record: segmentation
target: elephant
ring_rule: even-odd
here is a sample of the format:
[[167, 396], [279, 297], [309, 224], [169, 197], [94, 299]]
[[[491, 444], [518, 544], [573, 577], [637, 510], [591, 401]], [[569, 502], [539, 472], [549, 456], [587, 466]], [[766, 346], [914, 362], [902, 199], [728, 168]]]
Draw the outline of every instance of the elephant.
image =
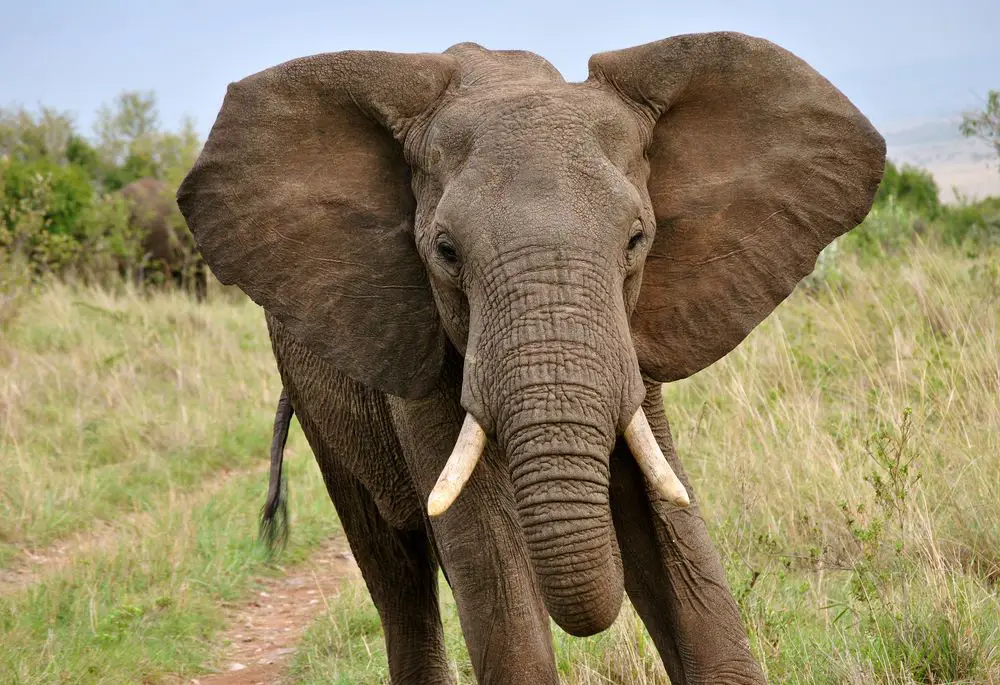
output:
[[688, 377], [730, 353], [813, 269], [822, 248], [863, 221], [871, 208], [885, 165], [885, 139], [845, 95], [800, 58], [764, 39], [734, 32], [685, 34], [591, 56], [586, 81], [568, 82], [550, 62], [531, 52], [457, 44], [440, 53], [340, 51], [293, 59], [230, 84], [203, 150], [175, 196], [205, 261], [222, 283], [236, 285], [262, 308], [283, 391], [275, 417], [271, 488], [262, 523], [274, 538], [282, 524], [281, 451], [293, 413], [305, 434], [382, 624], [392, 683], [450, 683], [438, 599], [438, 568], [451, 588], [478, 683], [557, 684], [550, 619], [571, 636], [595, 635], [612, 625], [627, 594], [674, 683], [763, 683], [764, 678], [687, 476], [674, 450], [661, 385]]
[[[143, 253], [141, 263], [135, 274], [138, 283], [149, 280], [150, 275], [156, 273], [162, 275], [164, 283], [171, 281], [178, 287], [185, 290], [192, 289], [198, 301], [204, 301], [207, 291], [207, 269], [180, 217], [167, 182], [154, 178], [143, 178], [125, 185], [120, 192], [128, 204], [128, 223], [141, 237], [140, 247]], [[123, 276], [127, 270], [124, 260], [118, 267]]]

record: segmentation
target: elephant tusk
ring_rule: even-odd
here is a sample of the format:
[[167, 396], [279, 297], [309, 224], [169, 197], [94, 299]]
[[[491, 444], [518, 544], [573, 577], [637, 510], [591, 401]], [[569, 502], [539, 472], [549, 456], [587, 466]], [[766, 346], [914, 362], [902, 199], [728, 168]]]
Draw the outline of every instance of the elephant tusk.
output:
[[655, 438], [642, 408], [640, 406], [625, 430], [624, 437], [643, 473], [653, 488], [672, 504], [681, 507], [687, 507], [690, 503], [688, 493], [666, 459]]
[[428, 514], [432, 517], [440, 516], [452, 505], [471, 475], [483, 452], [487, 439], [486, 433], [471, 413], [467, 413], [453, 451], [428, 498]]

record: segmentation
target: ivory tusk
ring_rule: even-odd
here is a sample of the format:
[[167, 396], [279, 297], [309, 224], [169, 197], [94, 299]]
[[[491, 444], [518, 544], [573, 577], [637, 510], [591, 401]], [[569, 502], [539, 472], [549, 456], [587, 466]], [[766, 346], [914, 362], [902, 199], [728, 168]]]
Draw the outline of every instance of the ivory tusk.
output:
[[487, 435], [472, 414], [467, 413], [453, 451], [428, 498], [427, 506], [429, 516], [434, 517], [440, 516], [452, 505], [471, 475], [482, 454], [487, 441]]
[[655, 439], [644, 412], [640, 406], [624, 432], [625, 439], [640, 468], [652, 487], [668, 501], [676, 506], [685, 507], [691, 503], [687, 491], [671, 467]]

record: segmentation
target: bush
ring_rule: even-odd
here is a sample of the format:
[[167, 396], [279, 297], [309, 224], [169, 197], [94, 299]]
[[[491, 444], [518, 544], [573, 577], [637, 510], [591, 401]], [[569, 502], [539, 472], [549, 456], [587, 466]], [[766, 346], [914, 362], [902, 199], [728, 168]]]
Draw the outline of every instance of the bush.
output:
[[839, 261], [848, 254], [864, 263], [901, 257], [907, 254], [918, 241], [964, 250], [971, 257], [1000, 244], [1000, 198], [994, 197], [975, 202], [963, 200], [957, 206], [940, 203], [937, 187], [929, 172], [905, 165], [900, 168], [887, 160], [885, 175], [878, 191], [871, 211], [860, 225], [837, 240], [821, 253], [814, 271], [805, 281], [806, 288], [815, 289], [821, 284], [839, 286]]
[[88, 279], [101, 278], [114, 271], [123, 263], [131, 263], [139, 258], [141, 237], [128, 223], [128, 209], [122, 198], [111, 195], [99, 196], [94, 193], [85, 174], [79, 167], [53, 164], [47, 161], [25, 163], [7, 159], [0, 163], [0, 184], [3, 190], [2, 220], [0, 224], [0, 243], [5, 263], [26, 262], [35, 276], [51, 273], [62, 276], [72, 274]]
[[[158, 179], [168, 184], [169, 204], [173, 204], [173, 191], [194, 162], [201, 145], [192, 121], [185, 121], [178, 131], [162, 130], [153, 93], [123, 92], [111, 105], [100, 108], [94, 140], [78, 135], [72, 115], [43, 107], [34, 113], [22, 107], [0, 111], [0, 264], [24, 263], [34, 279], [49, 272], [63, 277], [73, 273], [89, 279], [154, 271], [144, 261], [141, 234], [129, 226], [129, 207], [120, 189], [139, 179]], [[175, 235], [188, 252], [194, 241], [178, 211], [168, 219]]]
[[932, 219], [936, 217], [941, 207], [938, 187], [932, 176], [928, 171], [908, 165], [898, 167], [887, 159], [884, 175], [875, 199], [876, 208], [893, 202]]
[[85, 171], [78, 166], [58, 164], [48, 159], [43, 159], [27, 162], [14, 159], [5, 161], [2, 172], [3, 190], [3, 221], [8, 230], [12, 229], [17, 216], [23, 215], [27, 211], [40, 212], [43, 230], [48, 233], [61, 235], [74, 239], [81, 239], [81, 218], [93, 205], [94, 191]]
[[989, 246], [1000, 245], [1000, 197], [991, 197], [977, 202], [963, 201], [955, 207], [946, 207], [942, 214], [940, 234], [944, 243], [952, 246], [965, 248], [977, 252]]

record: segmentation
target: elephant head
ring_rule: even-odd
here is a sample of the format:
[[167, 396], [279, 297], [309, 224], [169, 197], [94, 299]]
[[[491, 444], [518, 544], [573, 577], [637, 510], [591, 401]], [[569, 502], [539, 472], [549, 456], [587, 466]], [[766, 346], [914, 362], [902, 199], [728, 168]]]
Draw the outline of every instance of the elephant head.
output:
[[609, 508], [609, 452], [623, 433], [650, 480], [661, 479], [659, 496], [685, 501], [642, 417], [644, 377], [665, 383], [691, 375], [727, 354], [812, 271], [821, 248], [864, 220], [885, 167], [884, 139], [846, 97], [802, 60], [764, 40], [730, 32], [681, 36], [591, 57], [587, 81], [568, 84], [549, 63], [534, 54], [459, 44], [438, 55], [345, 51], [293, 60], [231, 84], [203, 153], [178, 192], [178, 202], [210, 267], [223, 283], [236, 284], [306, 345], [359, 382], [403, 398], [423, 397], [438, 385], [448, 344], [465, 357], [461, 401], [468, 415], [457, 449], [430, 501], [436, 515], [453, 499], [489, 435], [506, 455], [518, 514], [549, 614], [569, 633], [584, 635], [602, 630], [615, 619], [622, 597], [622, 570]]

